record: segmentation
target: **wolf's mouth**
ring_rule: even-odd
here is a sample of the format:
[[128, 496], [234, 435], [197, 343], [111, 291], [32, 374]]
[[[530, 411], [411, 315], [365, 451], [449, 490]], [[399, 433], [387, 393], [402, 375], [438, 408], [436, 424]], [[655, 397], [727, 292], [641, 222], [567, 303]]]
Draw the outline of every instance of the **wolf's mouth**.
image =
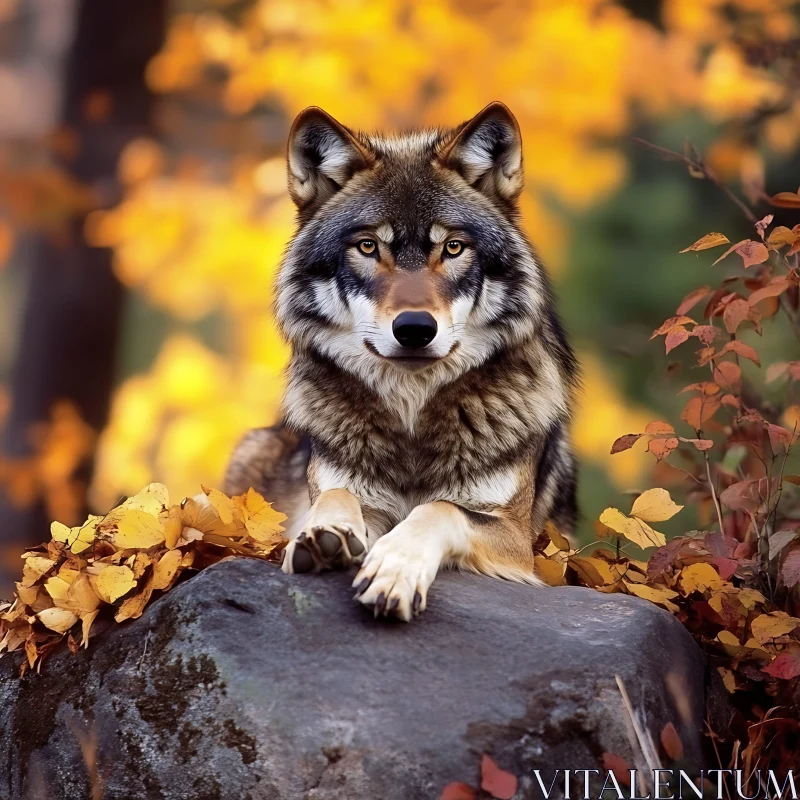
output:
[[413, 370], [418, 370], [440, 361], [443, 357], [436, 356], [436, 357], [417, 354], [418, 351], [408, 349], [404, 349], [396, 355], [390, 356], [382, 355], [370, 341], [366, 340], [364, 343], [367, 350], [373, 354], [400, 367]]

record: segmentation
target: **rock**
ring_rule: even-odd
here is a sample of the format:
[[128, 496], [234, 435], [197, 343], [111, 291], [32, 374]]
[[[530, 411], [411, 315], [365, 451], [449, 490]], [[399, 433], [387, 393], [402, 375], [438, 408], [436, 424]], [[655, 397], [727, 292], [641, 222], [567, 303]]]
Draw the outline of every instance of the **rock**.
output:
[[704, 672], [702, 654], [682, 625], [666, 612], [635, 597], [603, 594], [581, 588], [539, 589], [472, 575], [445, 573], [434, 584], [426, 613], [410, 624], [374, 620], [352, 597], [349, 574], [285, 576], [268, 563], [242, 559], [218, 564], [175, 588], [135, 621], [111, 628], [75, 657], [66, 650], [46, 660], [41, 673], [17, 678], [18, 658], [0, 659], [0, 798], [91, 798], [83, 748], [97, 759], [104, 800], [155, 798], [203, 800], [293, 800], [297, 798], [364, 800], [436, 799], [449, 781], [479, 784], [479, 765], [483, 752], [520, 779], [516, 798], [535, 797], [533, 768], [597, 769], [606, 750], [633, 761], [616, 675], [621, 675], [633, 703], [655, 738], [668, 720], [677, 724], [688, 758], [699, 764]]

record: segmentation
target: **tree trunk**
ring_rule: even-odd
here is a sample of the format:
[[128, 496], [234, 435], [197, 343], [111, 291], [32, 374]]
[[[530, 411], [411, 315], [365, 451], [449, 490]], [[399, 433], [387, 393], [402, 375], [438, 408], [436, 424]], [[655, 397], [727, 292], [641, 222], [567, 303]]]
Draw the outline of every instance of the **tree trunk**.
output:
[[[97, 433], [107, 424], [125, 291], [111, 270], [111, 252], [87, 246], [82, 235], [84, 217], [72, 221], [70, 241], [63, 243], [40, 235], [33, 254], [19, 346], [11, 383], [12, 405], [0, 449], [6, 457], [23, 458], [32, 453], [31, 430], [38, 423], [48, 422], [55, 403], [69, 401]], [[163, 42], [167, 0], [81, 0], [76, 9], [75, 37], [66, 68], [62, 123], [77, 135], [78, 149], [74, 158], [59, 165], [99, 196], [101, 205], [112, 205], [120, 199], [115, 167], [124, 145], [135, 137], [150, 133], [152, 98], [144, 83], [145, 66]], [[42, 497], [29, 507], [17, 508], [0, 495], [0, 545], [38, 543], [46, 538], [49, 522]], [[85, 491], [92, 473], [91, 459], [86, 459], [75, 476]]]

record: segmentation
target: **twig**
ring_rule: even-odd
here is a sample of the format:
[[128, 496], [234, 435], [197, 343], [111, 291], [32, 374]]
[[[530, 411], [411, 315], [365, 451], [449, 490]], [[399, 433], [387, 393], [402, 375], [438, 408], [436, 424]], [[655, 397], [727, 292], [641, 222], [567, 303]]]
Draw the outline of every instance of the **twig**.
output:
[[143, 651], [137, 666], [137, 672], [141, 672], [142, 665], [146, 656], [149, 642], [151, 635], [151, 631], [148, 629], [145, 639]]
[[711, 474], [710, 463], [708, 456], [707, 451], [703, 451], [704, 458], [709, 487], [710, 489], [717, 513], [720, 529], [720, 533], [724, 535], [723, 517], [722, 516], [721, 508]]
[[696, 161], [683, 154], [658, 146], [638, 137], [632, 137], [634, 142], [662, 156], [666, 160], [683, 162], [688, 168], [696, 171], [723, 191], [726, 195], [740, 210], [751, 223], [757, 222], [757, 217], [749, 207], [701, 161]]

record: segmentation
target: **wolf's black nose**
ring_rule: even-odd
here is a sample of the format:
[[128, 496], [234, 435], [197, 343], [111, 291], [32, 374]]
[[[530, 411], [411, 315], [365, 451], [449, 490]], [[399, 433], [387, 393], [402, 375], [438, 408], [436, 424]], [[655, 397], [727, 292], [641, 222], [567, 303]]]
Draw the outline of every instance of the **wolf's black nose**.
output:
[[428, 312], [406, 311], [399, 314], [392, 323], [392, 329], [394, 337], [403, 347], [415, 349], [426, 347], [437, 335], [437, 324], [435, 318]]

